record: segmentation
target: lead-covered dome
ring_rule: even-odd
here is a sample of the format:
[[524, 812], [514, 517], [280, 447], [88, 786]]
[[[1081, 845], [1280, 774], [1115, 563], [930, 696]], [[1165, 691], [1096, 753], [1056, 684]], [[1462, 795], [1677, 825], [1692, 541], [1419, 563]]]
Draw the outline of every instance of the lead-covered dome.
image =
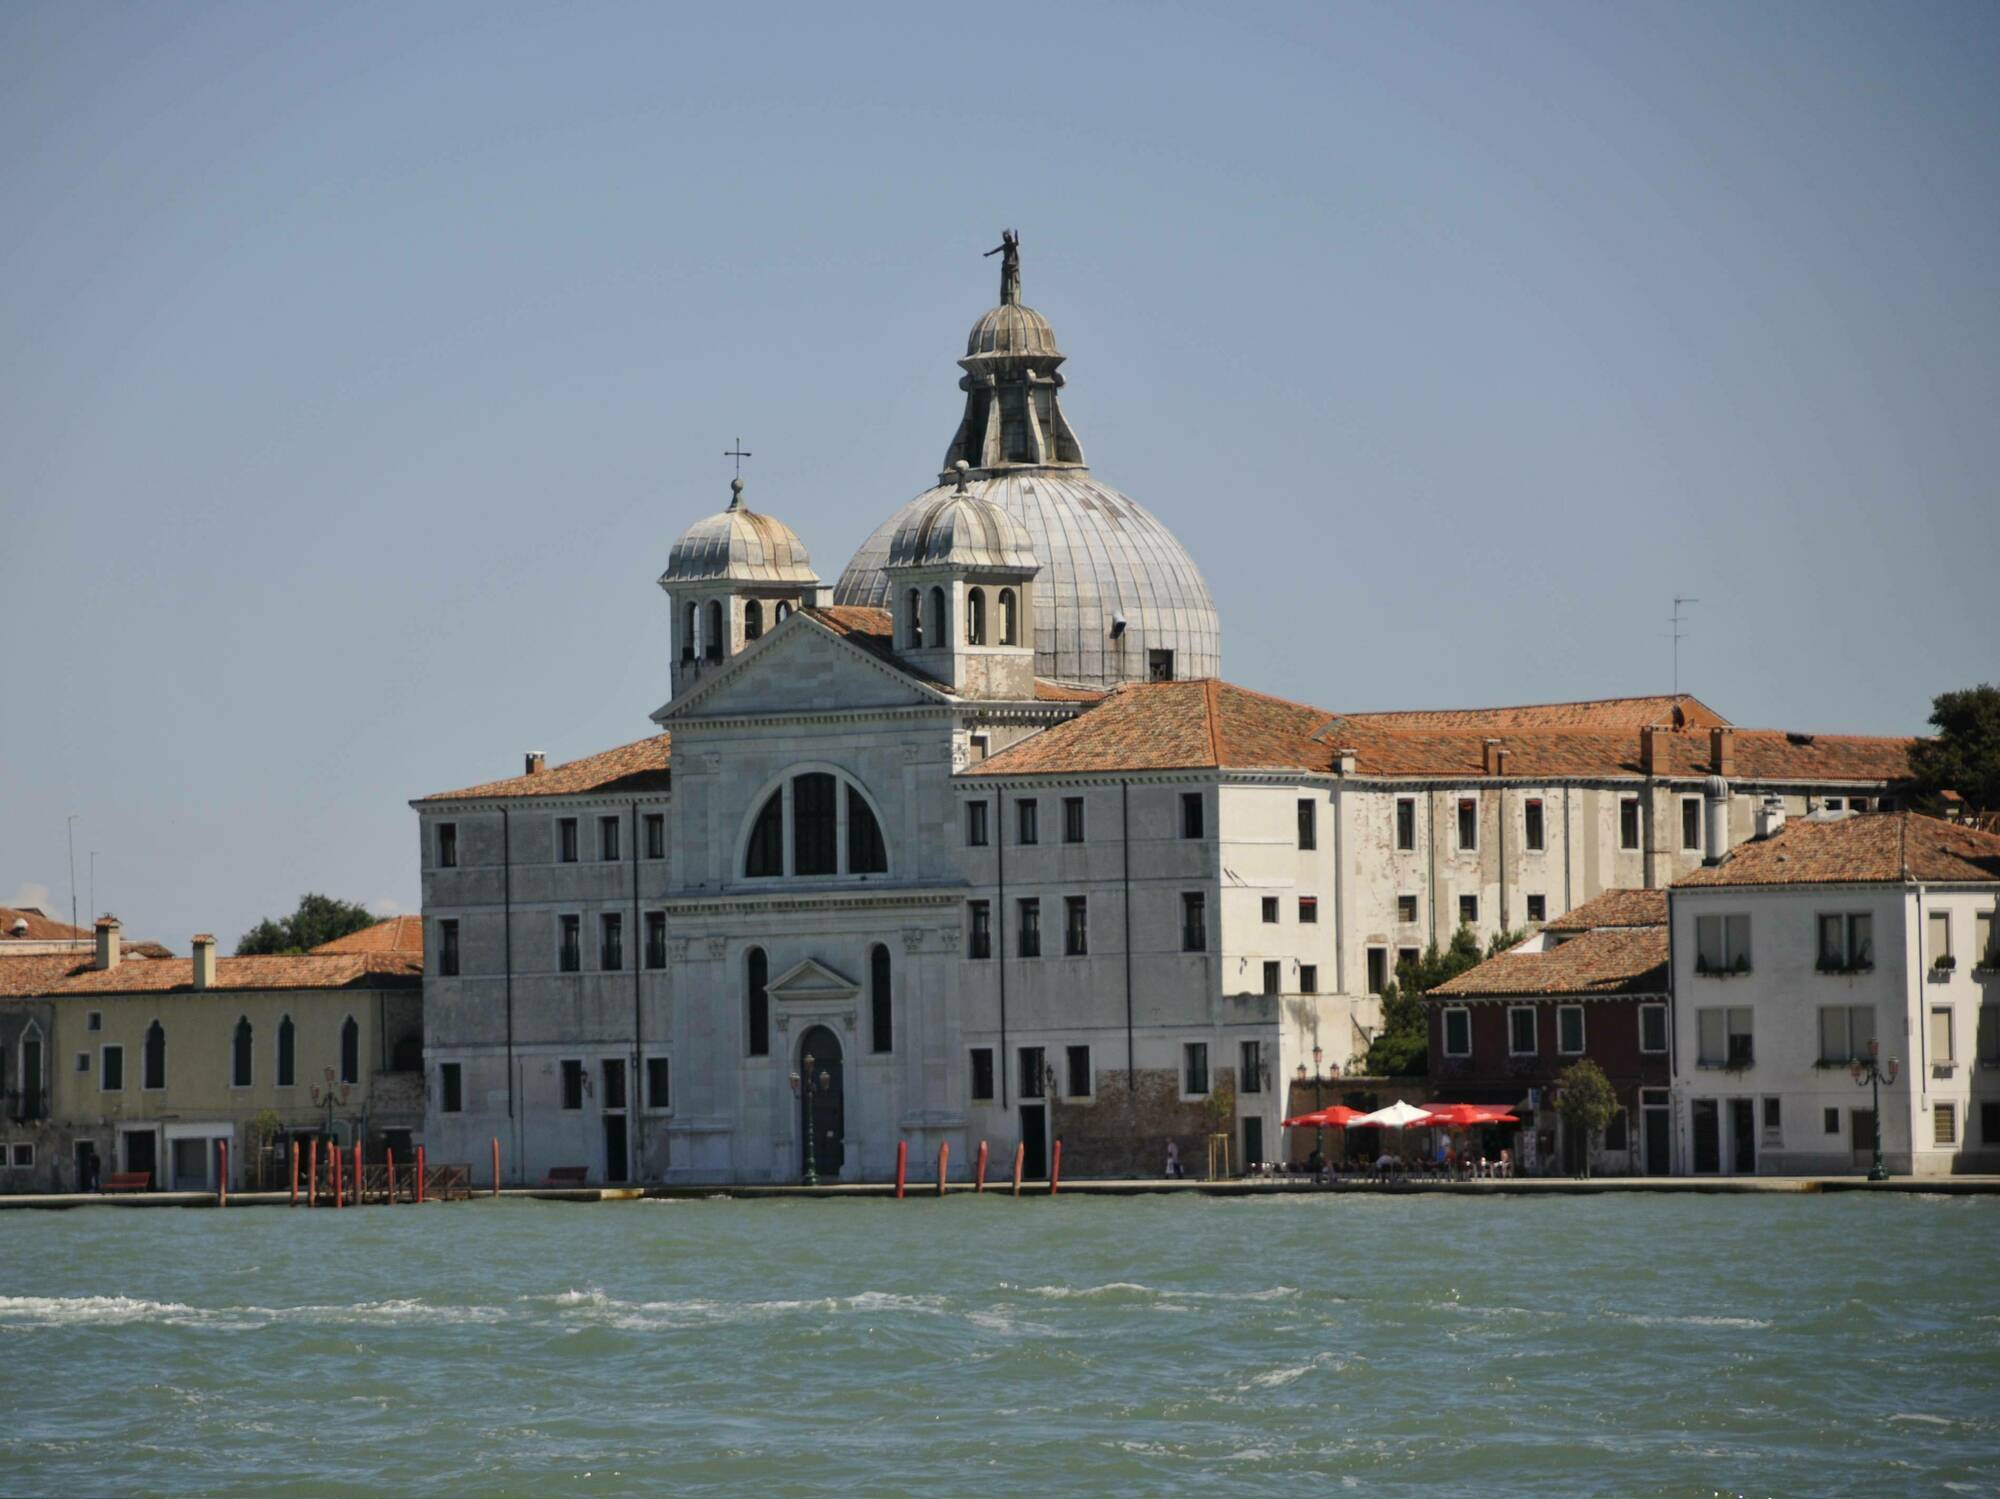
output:
[[890, 535], [886, 565], [893, 568], [943, 566], [973, 570], [1032, 572], [1040, 565], [1021, 527], [1000, 506], [967, 489], [946, 490], [925, 502], [905, 507], [901, 521]]
[[674, 543], [661, 584], [714, 581], [811, 584], [817, 581], [805, 546], [790, 526], [771, 516], [752, 511], [742, 504], [743, 482], [739, 479], [731, 481], [732, 501], [725, 510], [696, 522]]
[[1061, 357], [1052, 328], [1047, 319], [1033, 309], [1019, 304], [1003, 303], [984, 314], [973, 326], [967, 340], [966, 358], [996, 355]]

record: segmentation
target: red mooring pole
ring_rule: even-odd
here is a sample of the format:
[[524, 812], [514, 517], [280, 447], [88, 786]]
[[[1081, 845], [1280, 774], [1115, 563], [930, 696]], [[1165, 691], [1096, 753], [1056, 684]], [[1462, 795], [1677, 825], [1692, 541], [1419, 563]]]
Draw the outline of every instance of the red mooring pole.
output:
[[1018, 1143], [1014, 1159], [1012, 1178], [1013, 1196], [1020, 1196], [1024, 1167], [1025, 1155], [1025, 1143]]
[[218, 1139], [217, 1144], [218, 1166], [218, 1207], [228, 1206], [228, 1140]]
[[425, 1147], [419, 1144], [416, 1148], [416, 1179], [414, 1197], [415, 1203], [422, 1204], [425, 1200]]
[[500, 1144], [497, 1137], [493, 1137], [491, 1150], [492, 1158], [492, 1197], [497, 1198], [500, 1191]]
[[1049, 1192], [1051, 1196], [1056, 1195], [1059, 1188], [1062, 1152], [1062, 1143], [1059, 1138], [1053, 1145]]
[[387, 1185], [386, 1201], [388, 1205], [394, 1205], [396, 1197], [394, 1169], [395, 1165], [393, 1150], [385, 1148], [385, 1157], [387, 1169]]
[[943, 1197], [946, 1193], [946, 1185], [949, 1148], [948, 1142], [940, 1142], [937, 1161], [937, 1195]]
[[979, 1145], [976, 1157], [975, 1180], [975, 1193], [983, 1193], [988, 1161], [988, 1143], [983, 1139]]
[[294, 1207], [298, 1206], [299, 1172], [299, 1154], [296, 1139], [293, 1139], [290, 1149], [291, 1165], [290, 1206]]
[[316, 1136], [309, 1144], [308, 1167], [308, 1207], [317, 1207], [317, 1191], [319, 1175], [320, 1143]]
[[342, 1154], [335, 1142], [328, 1141], [329, 1149], [330, 1168], [334, 1198], [334, 1207], [338, 1209], [344, 1206], [344, 1194], [345, 1184], [343, 1179]]
[[908, 1145], [907, 1140], [899, 1140], [897, 1154], [895, 1193], [897, 1200], [903, 1200], [905, 1193], [905, 1186]]
[[353, 1188], [349, 1205], [362, 1205], [364, 1198], [364, 1186], [362, 1148], [362, 1144], [358, 1139], [353, 1146]]

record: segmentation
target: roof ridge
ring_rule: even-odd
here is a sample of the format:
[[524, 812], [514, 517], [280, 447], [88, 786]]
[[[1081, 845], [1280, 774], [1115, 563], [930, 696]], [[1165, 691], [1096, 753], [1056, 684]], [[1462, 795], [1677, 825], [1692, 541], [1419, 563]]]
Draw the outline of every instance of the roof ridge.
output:
[[1213, 764], [1220, 769], [1224, 762], [1220, 730], [1219, 695], [1220, 678], [1205, 678], [1205, 702], [1208, 736]]
[[1407, 708], [1358, 711], [1347, 716], [1384, 716], [1414, 713], [1491, 713], [1520, 711], [1525, 709], [1594, 706], [1660, 700], [1669, 702], [1700, 701], [1693, 693], [1637, 693], [1603, 697], [1468, 707]]

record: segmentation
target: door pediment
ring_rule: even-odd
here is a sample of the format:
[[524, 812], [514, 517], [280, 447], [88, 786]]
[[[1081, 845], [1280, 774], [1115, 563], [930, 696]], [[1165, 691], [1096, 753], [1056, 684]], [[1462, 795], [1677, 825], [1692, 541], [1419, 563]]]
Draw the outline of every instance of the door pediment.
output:
[[767, 991], [772, 1000], [787, 1003], [835, 1002], [852, 1000], [859, 992], [859, 984], [814, 959], [809, 958], [793, 966], [768, 984]]

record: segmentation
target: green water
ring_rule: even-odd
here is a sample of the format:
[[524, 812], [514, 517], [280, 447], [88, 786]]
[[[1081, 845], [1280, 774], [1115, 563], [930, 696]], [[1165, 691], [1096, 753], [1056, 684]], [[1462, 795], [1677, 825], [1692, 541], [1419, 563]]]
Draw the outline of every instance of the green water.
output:
[[348, 1212], [88, 1210], [0, 1215], [0, 1491], [8, 1494], [1269, 1493], [1598, 1493], [2000, 1493], [2000, 1200], [1855, 1196], [1818, 1198], [1621, 1196], [1557, 1201], [1327, 1195], [1292, 1199], [558, 1204], [516, 1202]]

